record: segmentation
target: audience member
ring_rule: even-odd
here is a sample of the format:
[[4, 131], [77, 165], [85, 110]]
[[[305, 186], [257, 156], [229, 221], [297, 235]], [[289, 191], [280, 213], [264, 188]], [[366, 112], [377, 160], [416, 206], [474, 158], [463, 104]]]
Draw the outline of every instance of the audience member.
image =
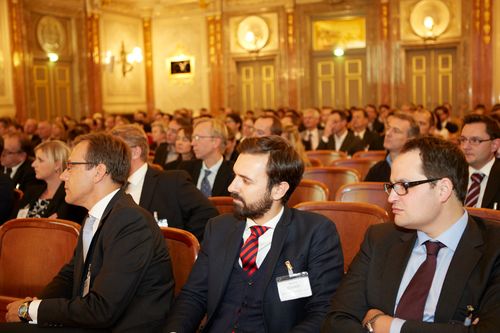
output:
[[316, 150], [320, 142], [320, 139], [324, 132], [318, 128], [321, 119], [320, 116], [320, 112], [316, 109], [310, 108], [303, 111], [303, 124], [305, 129], [300, 132], [303, 144], [306, 150]]
[[418, 110], [413, 113], [413, 117], [417, 123], [419, 127], [421, 136], [430, 135], [434, 135], [436, 130], [434, 114], [428, 110], [426, 109], [421, 109], [419, 110]]
[[35, 173], [31, 165], [34, 160], [28, 155], [32, 154], [32, 150], [31, 143], [27, 136], [22, 133], [16, 132], [4, 135], [4, 149], [1, 156], [1, 162], [2, 168], [1, 173], [7, 174], [13, 181], [16, 187], [25, 192], [30, 185], [37, 184], [42, 184], [42, 182], [37, 180], [35, 176]]
[[422, 137], [407, 142], [400, 155], [394, 160], [390, 183], [385, 186], [395, 217], [394, 223], [385, 223], [372, 226], [367, 232], [360, 250], [332, 300], [332, 307], [323, 327], [323, 332], [351, 333], [356, 332], [374, 332], [378, 333], [403, 332], [498, 332], [500, 313], [499, 273], [500, 267], [500, 228], [498, 224], [469, 216], [463, 205], [467, 188], [467, 163], [460, 149], [454, 144], [435, 137]]
[[197, 122], [193, 131], [192, 144], [196, 160], [186, 161], [179, 164], [179, 169], [187, 171], [190, 175], [197, 188], [206, 196], [229, 196], [228, 187], [234, 176], [232, 169], [233, 162], [224, 160], [223, 154], [227, 141], [228, 134], [226, 126], [222, 121], [215, 119], [208, 119]]
[[115, 125], [115, 116], [113, 115], [107, 115], [104, 122], [104, 130], [107, 132], [111, 131], [112, 129]]
[[494, 209], [500, 209], [500, 162], [495, 155], [500, 146], [500, 131], [498, 122], [489, 116], [474, 114], [464, 117], [464, 124], [462, 128], [461, 135], [458, 139], [461, 148], [469, 165], [469, 176], [468, 189], [465, 206], [480, 207]]
[[193, 130], [191, 126], [187, 126], [179, 129], [176, 139], [175, 146], [175, 150], [178, 155], [177, 159], [164, 165], [164, 170], [174, 170], [178, 169], [179, 164], [183, 161], [193, 160], [194, 155], [191, 143], [192, 139], [192, 134]]
[[234, 199], [235, 217], [227, 214], [212, 219], [207, 226], [205, 239], [188, 281], [184, 286], [168, 318], [164, 332], [196, 332], [205, 313], [208, 319], [204, 331], [212, 332], [318, 332], [332, 296], [343, 274], [343, 259], [339, 240], [334, 224], [322, 215], [287, 208], [286, 203], [301, 179], [304, 168], [301, 159], [290, 145], [280, 136], [245, 139], [240, 145], [240, 154], [234, 166], [236, 176], [229, 189]]
[[168, 226], [183, 229], [189, 231], [201, 241], [207, 220], [219, 214], [214, 206], [194, 186], [185, 172], [176, 170], [160, 171], [147, 165], [147, 159], [149, 148], [146, 135], [140, 125], [131, 124], [116, 127], [112, 130], [112, 134], [124, 140], [131, 150], [130, 172], [126, 192], [130, 194], [135, 202], [143, 208], [147, 210], [159, 221], [166, 221]]
[[436, 116], [437, 122], [436, 127], [438, 131], [438, 134], [442, 136], [443, 138], [448, 139], [450, 135], [456, 133], [459, 129], [457, 124], [449, 120], [450, 112], [448, 108], [444, 106], [439, 106], [434, 109], [434, 113]]
[[352, 156], [355, 152], [364, 150], [363, 142], [350, 131], [347, 127], [348, 121], [348, 117], [346, 112], [338, 110], [333, 110], [328, 118], [321, 140], [317, 149], [326, 150], [342, 151]]
[[47, 141], [50, 140], [52, 133], [52, 126], [50, 122], [45, 120], [38, 122], [37, 131], [37, 133], [41, 140], [41, 142]]
[[160, 144], [168, 142], [167, 141], [168, 123], [167, 123], [162, 120], [157, 120], [151, 124], [151, 136], [153, 143], [151, 146], [152, 149], [156, 149]]
[[92, 134], [81, 137], [71, 153], [66, 169], [61, 176], [66, 186], [66, 202], [81, 205], [90, 211], [84, 225], [73, 258], [45, 288], [37, 298], [27, 298], [7, 305], [6, 321], [15, 322], [24, 321], [39, 324], [35, 326], [24, 323], [0, 325], [0, 329], [12, 331], [25, 325], [28, 330], [45, 332], [47, 326], [60, 327], [61, 332], [73, 332], [72, 327], [79, 327], [75, 332], [158, 332], [169, 310], [173, 297], [174, 284], [169, 255], [162, 235], [151, 215], [136, 205], [133, 200], [120, 189], [126, 183], [130, 165], [130, 150], [123, 141], [106, 134]]
[[234, 135], [236, 142], [238, 142], [241, 140], [242, 136], [241, 129], [242, 131], [242, 120], [239, 114], [235, 113], [231, 113], [225, 116], [225, 125], [227, 126], [228, 130], [232, 132]]
[[254, 128], [253, 135], [254, 137], [258, 137], [274, 135], [281, 135], [282, 131], [281, 120], [275, 116], [268, 115], [264, 115], [257, 118], [254, 124]]
[[35, 148], [35, 159], [32, 164], [37, 179], [44, 181], [40, 184], [35, 184], [28, 187], [19, 205], [19, 210], [13, 213], [13, 217], [23, 218], [28, 217], [47, 218], [47, 217], [64, 219], [73, 221], [79, 224], [82, 223], [87, 213], [86, 208], [65, 203], [65, 197], [66, 193], [64, 188], [65, 184], [60, 178], [61, 174], [66, 168], [66, 164], [70, 151], [69, 147], [63, 142], [58, 140], [44, 141]]
[[25, 122], [23, 127], [23, 131], [28, 137], [31, 141], [32, 147], [36, 147], [41, 141], [41, 140], [37, 133], [37, 128], [38, 124], [35, 118], [28, 118]]
[[419, 136], [420, 129], [411, 114], [400, 112], [391, 112], [387, 118], [386, 126], [386, 133], [384, 139], [384, 147], [388, 153], [385, 159], [376, 163], [369, 171], [364, 181], [379, 182], [388, 182], [390, 179], [391, 169], [392, 163], [398, 155], [405, 144], [408, 140]]
[[242, 130], [242, 138], [239, 140], [242, 141], [247, 138], [253, 136], [254, 128], [254, 121], [253, 117], [246, 117], [243, 119]]
[[[367, 126], [370, 131], [376, 132], [380, 134], [384, 132], [384, 121], [381, 121], [380, 116], [379, 118], [379, 113], [376, 106], [372, 104], [369, 104], [365, 106], [366, 115], [367, 113], [368, 122]], [[380, 107], [381, 111], [385, 105], [381, 105]]]
[[224, 159], [230, 161], [235, 162], [239, 154], [238, 155], [237, 147], [239, 143], [236, 139], [235, 135], [234, 134], [231, 129], [228, 128], [228, 136], [226, 145], [224, 153]]
[[177, 134], [178, 131], [182, 126], [179, 120], [174, 119], [168, 123], [167, 132], [166, 142], [162, 143], [156, 148], [154, 156], [153, 163], [164, 166], [166, 164], [177, 159], [178, 155], [175, 150], [175, 146]]
[[[14, 205], [15, 200], [14, 189], [14, 184], [11, 178], [7, 175], [3, 173], [0, 173], [0, 225], [7, 221], [11, 215]], [[4, 143], [2, 138], [0, 135], [0, 155], [3, 150]]]
[[351, 128], [355, 136], [361, 139], [366, 150], [383, 150], [382, 137], [376, 132], [368, 129], [368, 117], [366, 111], [363, 109], [355, 108], [352, 112]]
[[288, 125], [283, 127], [283, 132], [281, 136], [286, 139], [289, 143], [295, 150], [303, 162], [305, 167], [311, 167], [312, 165], [310, 160], [306, 153], [306, 150], [303, 144], [302, 139], [297, 126], [293, 125]]

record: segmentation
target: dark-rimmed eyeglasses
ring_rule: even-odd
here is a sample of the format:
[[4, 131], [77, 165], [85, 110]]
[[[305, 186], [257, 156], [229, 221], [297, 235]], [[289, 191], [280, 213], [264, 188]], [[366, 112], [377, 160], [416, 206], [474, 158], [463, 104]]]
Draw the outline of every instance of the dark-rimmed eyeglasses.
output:
[[429, 179], [417, 181], [407, 182], [385, 183], [384, 185], [384, 189], [387, 194], [390, 194], [391, 190], [394, 190], [397, 195], [402, 196], [406, 195], [408, 193], [408, 189], [415, 186], [440, 180], [441, 178], [432, 178], [434, 179]]
[[198, 135], [194, 135], [193, 137], [192, 135], [192, 140], [194, 141], [198, 141], [204, 138], [216, 138], [216, 136], [208, 136]]
[[72, 162], [68, 161], [67, 163], [66, 161], [66, 170], [70, 171], [71, 170], [73, 166], [78, 165], [95, 165], [95, 163], [89, 162]]
[[466, 138], [468, 137], [460, 136], [457, 141], [461, 145], [467, 142], [471, 145], [474, 146], [478, 146], [480, 143], [488, 141], [492, 141], [494, 139], [482, 139], [478, 137], [472, 137]]

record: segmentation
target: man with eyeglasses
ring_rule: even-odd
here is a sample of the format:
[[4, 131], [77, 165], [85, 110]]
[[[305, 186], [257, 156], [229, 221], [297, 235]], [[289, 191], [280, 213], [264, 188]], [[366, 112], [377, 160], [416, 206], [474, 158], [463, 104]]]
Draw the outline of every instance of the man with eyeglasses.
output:
[[8, 133], [4, 135], [4, 150], [2, 151], [0, 160], [2, 168], [1, 168], [0, 172], [10, 177], [17, 188], [24, 192], [30, 186], [36, 184], [36, 185], [43, 184], [44, 182], [36, 179], [34, 170], [32, 166], [33, 159], [29, 155], [32, 149], [30, 140], [24, 133], [13, 132], [15, 133]]
[[[9, 304], [7, 308], [6, 321], [15, 323], [0, 324], [0, 332], [160, 332], [173, 299], [174, 284], [170, 258], [161, 232], [150, 213], [139, 207], [123, 189], [128, 177], [130, 166], [130, 150], [122, 140], [107, 134], [97, 133], [79, 137], [67, 163], [67, 168], [60, 176], [65, 183], [66, 202], [87, 208], [89, 212], [83, 226], [72, 258], [36, 298], [29, 297]], [[20, 253], [19, 260], [29, 260]]]
[[464, 208], [463, 203], [467, 190], [468, 165], [462, 152], [455, 144], [435, 137], [427, 136], [408, 141], [392, 165], [390, 183], [385, 185], [394, 215], [394, 223], [377, 224], [369, 228], [359, 251], [332, 300], [332, 307], [321, 332], [350, 333], [374, 332], [379, 333], [443, 333], [476, 332], [491, 333], [498, 332], [500, 321], [500, 227], [498, 223], [471, 217]]
[[465, 206], [495, 209], [500, 209], [500, 160], [494, 156], [500, 146], [500, 131], [498, 122], [489, 116], [472, 114], [465, 117], [460, 137], [458, 139], [461, 148], [464, 153], [469, 166], [469, 177], [468, 190], [465, 202]]
[[178, 169], [187, 171], [190, 175], [197, 188], [207, 197], [214, 196], [229, 196], [228, 187], [232, 181], [234, 176], [233, 169], [233, 162], [225, 160], [223, 154], [227, 143], [228, 133], [226, 125], [221, 120], [207, 118], [199, 121], [195, 124], [192, 137], [192, 147], [197, 160], [184, 161], [180, 163]]

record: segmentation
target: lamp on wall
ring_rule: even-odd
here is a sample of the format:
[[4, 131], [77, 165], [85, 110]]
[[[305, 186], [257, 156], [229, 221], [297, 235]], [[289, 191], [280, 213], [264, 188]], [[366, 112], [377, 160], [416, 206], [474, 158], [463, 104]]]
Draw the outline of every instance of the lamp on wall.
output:
[[412, 9], [410, 17], [410, 24], [415, 34], [424, 40], [424, 42], [431, 41], [435, 41], [445, 32], [449, 25], [450, 21], [450, 11], [446, 4], [440, 0], [421, 0]]
[[[133, 48], [132, 52], [127, 53], [125, 50], [124, 41], [122, 41], [118, 60], [116, 63], [121, 65], [121, 71], [123, 78], [128, 73], [133, 70], [135, 64], [143, 62], [142, 50], [138, 47]], [[114, 67], [115, 61], [115, 57], [112, 52], [108, 50], [105, 54], [103, 61], [104, 65], [108, 67], [111, 72], [113, 71]]]

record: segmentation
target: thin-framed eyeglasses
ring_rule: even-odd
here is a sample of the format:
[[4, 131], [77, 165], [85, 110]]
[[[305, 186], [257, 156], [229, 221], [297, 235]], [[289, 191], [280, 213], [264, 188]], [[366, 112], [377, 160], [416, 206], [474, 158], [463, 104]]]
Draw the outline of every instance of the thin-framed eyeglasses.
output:
[[216, 136], [208, 136], [198, 135], [194, 135], [192, 138], [193, 141], [199, 141], [204, 138], [216, 138]]
[[14, 152], [10, 151], [4, 149], [1, 153], [1, 155], [11, 156], [12, 155], [16, 155], [21, 153], [24, 151], [18, 151]]
[[408, 193], [408, 189], [415, 186], [440, 180], [441, 178], [431, 178], [433, 179], [429, 179], [417, 181], [407, 182], [385, 183], [384, 185], [384, 189], [387, 194], [390, 194], [391, 190], [394, 190], [397, 195], [402, 196], [406, 195]]
[[89, 162], [77, 162], [67, 161], [66, 164], [66, 170], [71, 171], [72, 167], [76, 165], [95, 165], [95, 163]]
[[477, 146], [483, 142], [490, 141], [494, 140], [492, 138], [488, 139], [482, 139], [478, 137], [468, 137], [462, 136], [458, 138], [458, 141], [461, 146], [462, 145], [467, 142], [471, 145], [473, 146]]

